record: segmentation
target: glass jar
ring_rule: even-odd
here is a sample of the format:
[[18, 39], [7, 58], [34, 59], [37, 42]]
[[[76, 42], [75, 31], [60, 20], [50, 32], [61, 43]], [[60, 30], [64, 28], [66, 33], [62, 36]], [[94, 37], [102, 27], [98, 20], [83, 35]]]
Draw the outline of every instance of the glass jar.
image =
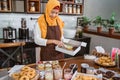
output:
[[2, 8], [5, 12], [6, 11], [8, 10], [7, 0], [3, 0], [2, 6], [3, 4]]
[[72, 76], [71, 69], [67, 68], [68, 69], [64, 69], [64, 80], [71, 80]]
[[30, 5], [30, 12], [35, 12], [35, 2], [31, 2]]
[[82, 32], [83, 34], [82, 28], [79, 26], [78, 25], [76, 32], [76, 38], [81, 38], [82, 36]]
[[80, 14], [80, 5], [77, 5], [77, 14]]
[[87, 72], [85, 73], [90, 74], [94, 74], [94, 67], [89, 67], [88, 69], [87, 67]]
[[72, 13], [72, 6], [73, 5], [69, 4], [69, 13]]
[[63, 12], [68, 13], [68, 4], [65, 4], [65, 11]]
[[52, 70], [52, 65], [48, 62], [49, 63], [45, 63], [45, 70]]
[[46, 70], [45, 73], [45, 80], [53, 80], [53, 70]]
[[76, 5], [73, 5], [73, 12], [75, 15], [76, 11]]
[[62, 79], [63, 74], [63, 70], [60, 68], [56, 69], [54, 69], [54, 76], [55, 80], [59, 80]]
[[2, 10], [1, 7], [1, 0], [0, 3], [0, 10]]
[[86, 63], [82, 63], [81, 66], [81, 73], [86, 73], [87, 72], [87, 68], [89, 68], [89, 65]]

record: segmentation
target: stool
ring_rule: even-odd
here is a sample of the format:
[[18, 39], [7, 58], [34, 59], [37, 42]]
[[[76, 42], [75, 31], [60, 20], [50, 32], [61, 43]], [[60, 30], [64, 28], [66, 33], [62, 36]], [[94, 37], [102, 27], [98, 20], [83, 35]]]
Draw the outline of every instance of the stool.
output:
[[[22, 60], [23, 47], [25, 44], [25, 42], [12, 42], [10, 43], [0, 43], [0, 52], [7, 56], [7, 59], [2, 63], [2, 67], [4, 67], [4, 66], [10, 59], [14, 61], [16, 61], [15, 58], [12, 57], [18, 52], [16, 51], [20, 50], [21, 56], [21, 63], [22, 61]], [[11, 47], [15, 47], [15, 49], [10, 55], [6, 50], [5, 52], [4, 48], [13, 48]]]

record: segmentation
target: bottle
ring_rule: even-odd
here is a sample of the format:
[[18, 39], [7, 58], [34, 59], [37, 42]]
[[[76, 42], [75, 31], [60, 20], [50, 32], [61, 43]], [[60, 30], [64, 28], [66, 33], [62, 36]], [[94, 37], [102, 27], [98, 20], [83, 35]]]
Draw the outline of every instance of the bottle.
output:
[[0, 10], [2, 10], [1, 5], [1, 0], [0, 3]]
[[2, 3], [3, 7], [3, 10], [6, 11], [8, 10], [7, 4], [7, 0], [3, 0], [3, 5]]
[[69, 4], [69, 13], [72, 13], [72, 6], [73, 5]]
[[78, 26], [76, 32], [76, 38], [81, 38], [82, 37], [82, 33], [83, 33], [81, 28], [82, 27]]
[[65, 13], [68, 13], [68, 4], [65, 4]]
[[21, 18], [21, 26], [22, 28], [26, 28], [26, 19], [25, 18]]
[[77, 14], [80, 14], [80, 5], [77, 5]]
[[75, 15], [76, 11], [76, 5], [73, 5], [73, 12]]
[[30, 4], [30, 12], [35, 12], [35, 4], [36, 3], [32, 2]]
[[120, 71], [120, 52], [118, 55], [118, 67]]
[[118, 52], [116, 52], [115, 57], [115, 63], [118, 68]]

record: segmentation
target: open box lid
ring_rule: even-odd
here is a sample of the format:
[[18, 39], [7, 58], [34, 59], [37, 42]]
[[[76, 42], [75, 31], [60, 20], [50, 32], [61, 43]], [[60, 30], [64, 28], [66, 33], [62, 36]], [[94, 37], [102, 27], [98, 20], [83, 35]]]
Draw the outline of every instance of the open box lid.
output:
[[65, 48], [57, 46], [56, 45], [55, 50], [69, 55], [73, 56], [77, 54], [81, 49], [81, 45], [82, 47], [86, 47], [87, 43], [73, 40], [69, 39], [67, 39], [64, 41], [63, 42], [71, 45], [77, 47], [75, 49], [71, 50], [69, 50]]

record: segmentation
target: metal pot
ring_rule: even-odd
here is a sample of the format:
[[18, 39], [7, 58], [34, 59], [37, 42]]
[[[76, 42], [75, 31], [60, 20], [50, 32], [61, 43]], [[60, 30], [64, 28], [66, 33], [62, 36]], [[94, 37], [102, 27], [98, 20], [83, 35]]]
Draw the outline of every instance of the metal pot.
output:
[[10, 27], [4, 28], [3, 29], [3, 39], [6, 40], [15, 40], [17, 36], [16, 33], [16, 29], [9, 26]]

